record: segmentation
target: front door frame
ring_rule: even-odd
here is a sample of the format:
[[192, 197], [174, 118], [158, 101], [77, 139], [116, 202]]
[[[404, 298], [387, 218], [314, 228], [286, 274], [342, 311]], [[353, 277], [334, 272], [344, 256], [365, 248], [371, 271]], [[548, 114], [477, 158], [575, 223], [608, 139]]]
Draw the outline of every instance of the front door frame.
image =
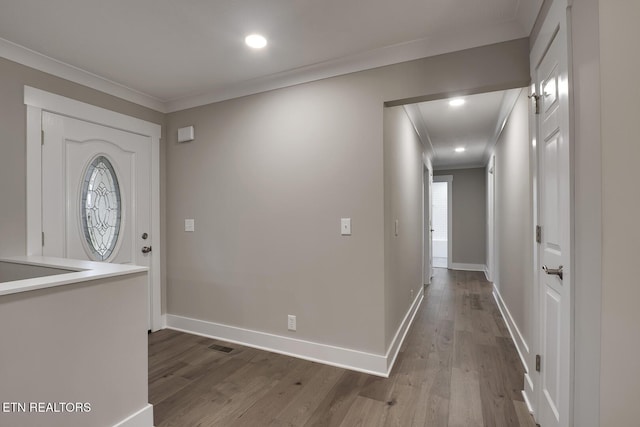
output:
[[42, 255], [42, 154], [41, 150], [42, 126], [42, 112], [45, 111], [149, 137], [151, 141], [151, 234], [153, 241], [153, 250], [151, 254], [151, 267], [149, 273], [151, 277], [150, 297], [151, 313], [151, 331], [162, 329], [161, 302], [161, 256], [160, 221], [160, 145], [161, 129], [160, 125], [51, 93], [24, 85], [24, 102], [26, 106], [27, 208], [27, 255]]

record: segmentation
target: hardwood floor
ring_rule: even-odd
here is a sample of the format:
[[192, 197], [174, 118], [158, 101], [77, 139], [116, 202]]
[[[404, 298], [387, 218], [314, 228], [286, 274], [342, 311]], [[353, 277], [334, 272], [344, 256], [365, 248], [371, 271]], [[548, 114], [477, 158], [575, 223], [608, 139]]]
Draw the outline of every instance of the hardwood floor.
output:
[[[434, 426], [535, 427], [534, 423], [522, 399], [523, 369], [512, 341], [491, 294], [491, 286], [481, 273], [436, 269], [433, 283], [426, 288], [424, 301], [407, 336], [390, 377], [386, 379], [170, 330], [157, 331], [149, 336], [149, 400], [154, 406], [155, 427], [224, 426]], [[212, 344], [230, 347], [229, 353], [209, 348]]]

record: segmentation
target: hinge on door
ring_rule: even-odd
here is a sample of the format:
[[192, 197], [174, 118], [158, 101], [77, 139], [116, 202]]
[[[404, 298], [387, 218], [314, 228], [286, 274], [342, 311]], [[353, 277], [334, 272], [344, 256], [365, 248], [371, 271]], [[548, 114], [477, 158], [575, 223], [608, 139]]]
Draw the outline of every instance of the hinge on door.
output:
[[541, 357], [540, 355], [536, 355], [535, 364], [535, 368], [537, 372], [540, 372], [541, 368]]
[[41, 130], [41, 145], [44, 145], [44, 130]]
[[536, 94], [536, 93], [531, 94], [533, 95], [528, 96], [529, 98], [534, 100], [535, 104], [535, 114], [540, 114], [540, 107], [539, 103], [541, 96]]
[[536, 228], [536, 237], [535, 235], [536, 241], [537, 243], [541, 243], [542, 237], [542, 230], [541, 226], [537, 225]]
[[41, 234], [42, 246], [46, 245], [45, 244], [45, 234], [43, 231]]

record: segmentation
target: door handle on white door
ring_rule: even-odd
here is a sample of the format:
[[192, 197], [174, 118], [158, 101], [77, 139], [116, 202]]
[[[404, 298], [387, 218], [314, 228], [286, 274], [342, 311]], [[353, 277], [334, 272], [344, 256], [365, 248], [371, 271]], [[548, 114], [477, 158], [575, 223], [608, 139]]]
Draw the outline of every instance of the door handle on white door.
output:
[[145, 254], [146, 254], [152, 251], [152, 247], [150, 246], [144, 246], [141, 250], [142, 253]]
[[542, 269], [546, 274], [551, 275], [557, 275], [561, 281], [562, 279], [563, 281], [563, 267], [561, 264], [558, 269], [549, 269], [546, 265], [542, 265]]

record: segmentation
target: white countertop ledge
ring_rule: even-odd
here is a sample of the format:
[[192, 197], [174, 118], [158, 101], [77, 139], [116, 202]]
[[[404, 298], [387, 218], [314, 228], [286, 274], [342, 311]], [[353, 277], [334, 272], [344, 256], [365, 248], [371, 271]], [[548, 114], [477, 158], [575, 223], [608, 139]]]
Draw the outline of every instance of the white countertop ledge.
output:
[[132, 274], [148, 271], [147, 267], [132, 265], [106, 263], [50, 257], [36, 256], [17, 256], [13, 257], [1, 257], [0, 261], [5, 262], [71, 270], [69, 273], [65, 273], [0, 283], [0, 296], [60, 286], [87, 281]]

